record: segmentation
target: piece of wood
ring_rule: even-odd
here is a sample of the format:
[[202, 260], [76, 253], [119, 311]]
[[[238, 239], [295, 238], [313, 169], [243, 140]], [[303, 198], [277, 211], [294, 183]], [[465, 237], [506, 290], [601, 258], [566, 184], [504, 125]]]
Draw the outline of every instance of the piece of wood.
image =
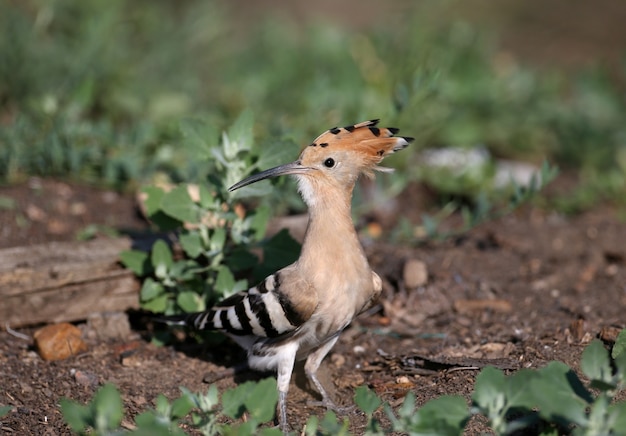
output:
[[131, 308], [137, 308], [139, 304], [138, 298], [139, 284], [132, 272], [123, 268], [119, 263], [119, 252], [131, 248], [131, 240], [127, 238], [99, 239], [86, 242], [52, 243], [29, 246], [16, 247], [0, 250], [0, 328], [4, 328], [7, 323], [12, 327], [20, 327], [28, 325], [85, 319], [91, 312], [121, 311]]

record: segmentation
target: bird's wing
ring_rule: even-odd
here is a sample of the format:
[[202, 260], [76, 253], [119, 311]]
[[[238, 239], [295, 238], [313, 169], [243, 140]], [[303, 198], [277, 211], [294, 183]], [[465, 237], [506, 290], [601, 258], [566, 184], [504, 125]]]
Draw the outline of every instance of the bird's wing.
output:
[[313, 287], [297, 273], [296, 269], [292, 267], [287, 267], [269, 276], [255, 287], [237, 293], [220, 302], [208, 311], [190, 315], [185, 322], [199, 330], [219, 330], [233, 335], [242, 336], [254, 335], [260, 337], [274, 338], [289, 334], [294, 331], [310, 318], [318, 304], [318, 296]]

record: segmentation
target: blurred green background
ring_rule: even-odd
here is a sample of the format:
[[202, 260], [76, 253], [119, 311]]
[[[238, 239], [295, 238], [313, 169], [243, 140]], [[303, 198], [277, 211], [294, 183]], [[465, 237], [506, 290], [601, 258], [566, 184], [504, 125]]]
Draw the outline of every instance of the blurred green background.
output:
[[[471, 196], [494, 187], [494, 164], [499, 158], [538, 165], [548, 160], [577, 182], [550, 205], [568, 213], [587, 209], [602, 201], [625, 205], [626, 141], [625, 66], [621, 43], [625, 38], [626, 7], [617, 2], [540, 1], [344, 1], [216, 1], [114, 0], [106, 1], [0, 0], [0, 183], [11, 185], [33, 175], [62, 178], [126, 190], [157, 180], [202, 181], [208, 168], [180, 127], [182, 121], [199, 123], [204, 140], [218, 144], [221, 135], [246, 108], [254, 115], [254, 147], [282, 144], [296, 156], [300, 146], [330, 127], [378, 117], [417, 139], [413, 148], [390, 161], [398, 170], [390, 182], [397, 191], [411, 182], [425, 182], [441, 192]], [[424, 150], [450, 147], [481, 153], [486, 163], [478, 176], [468, 176], [462, 168], [425, 165]]]

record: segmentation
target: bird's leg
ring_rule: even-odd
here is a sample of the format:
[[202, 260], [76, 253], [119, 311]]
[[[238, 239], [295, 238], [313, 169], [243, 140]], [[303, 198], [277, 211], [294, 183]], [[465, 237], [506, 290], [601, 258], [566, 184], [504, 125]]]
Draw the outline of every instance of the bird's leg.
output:
[[322, 397], [322, 402], [310, 402], [311, 405], [316, 405], [323, 406], [338, 413], [347, 413], [353, 410], [354, 406], [344, 407], [337, 406], [319, 380], [316, 374], [319, 367], [323, 359], [332, 348], [338, 339], [338, 335], [336, 335], [313, 352], [307, 357], [305, 365], [305, 373]]
[[287, 422], [287, 409], [286, 400], [294, 365], [297, 348], [297, 344], [294, 343], [289, 345], [281, 354], [277, 369], [277, 388], [279, 395], [277, 412], [278, 416], [279, 427], [283, 434], [287, 434], [289, 431], [289, 426]]

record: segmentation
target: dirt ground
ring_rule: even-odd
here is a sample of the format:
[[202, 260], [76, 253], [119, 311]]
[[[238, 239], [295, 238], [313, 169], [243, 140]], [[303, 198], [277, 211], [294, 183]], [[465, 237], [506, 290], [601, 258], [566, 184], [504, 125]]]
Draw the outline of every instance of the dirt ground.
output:
[[[586, 344], [595, 337], [610, 338], [612, 331], [626, 327], [626, 223], [611, 207], [602, 207], [573, 218], [530, 208], [476, 228], [460, 238], [413, 247], [367, 241], [366, 250], [372, 266], [386, 282], [380, 306], [350, 325], [322, 366], [322, 380], [342, 403], [349, 403], [356, 386], [366, 384], [395, 407], [408, 391], [416, 393], [418, 405], [443, 394], [461, 394], [469, 400], [478, 370], [489, 363], [507, 370], [540, 367], [550, 360], [559, 360], [577, 369], [580, 355]], [[0, 421], [0, 435], [61, 435], [70, 433], [59, 411], [59, 398], [68, 397], [85, 403], [104, 382], [112, 382], [121, 390], [126, 410], [124, 426], [131, 429], [133, 416], [153, 406], [159, 392], [173, 399], [180, 395], [179, 385], [194, 391], [206, 391], [205, 375], [242, 360], [245, 355], [229, 342], [211, 349], [186, 344], [158, 348], [149, 343], [151, 325], [145, 313], [128, 313], [133, 329], [123, 340], [96, 340], [86, 324], [81, 325], [89, 342], [89, 351], [64, 361], [43, 362], [36, 352], [31, 339], [35, 327], [18, 331], [25, 339], [0, 330], [0, 405], [11, 405], [14, 409]], [[22, 185], [0, 188], [0, 195], [16, 200], [12, 207], [0, 207], [0, 248], [61, 240], [74, 240], [79, 231], [106, 237], [107, 230], [140, 231], [147, 226], [138, 213], [133, 197], [59, 181], [33, 179]], [[502, 23], [506, 48], [539, 64], [577, 66], [599, 56], [611, 62], [624, 53], [615, 32], [623, 35], [624, 8], [616, 1], [604, 0], [599, 3], [560, 0], [547, 7], [544, 2], [501, 2], [521, 8], [509, 22], [496, 12], [480, 16]], [[311, 414], [322, 416], [325, 410], [307, 405], [314, 398], [299, 370], [294, 378], [288, 402], [288, 421], [298, 430]], [[409, 261], [423, 262], [427, 271], [426, 283], [411, 289], [405, 285], [415, 267], [404, 269]], [[413, 191], [401, 195], [405, 215], [418, 218], [423, 200]], [[259, 375], [249, 374], [217, 381], [220, 391]], [[365, 417], [355, 414], [349, 416], [353, 433], [361, 434]], [[465, 433], [475, 435], [488, 430], [482, 422], [472, 421]]]
[[[349, 326], [322, 366], [322, 378], [340, 400], [348, 404], [355, 387], [366, 383], [393, 405], [398, 405], [409, 390], [416, 394], [418, 405], [443, 394], [460, 394], [470, 399], [475, 376], [487, 363], [509, 370], [540, 367], [550, 360], [560, 360], [577, 369], [581, 352], [591, 339], [603, 335], [612, 327], [625, 328], [626, 296], [626, 225], [607, 207], [571, 218], [530, 208], [479, 227], [460, 238], [413, 247], [367, 241], [366, 250], [372, 266], [385, 280], [385, 294], [378, 308]], [[129, 313], [134, 329], [123, 339], [111, 341], [95, 340], [87, 325], [81, 325], [90, 341], [90, 351], [64, 361], [44, 362], [34, 350], [32, 341], [0, 331], [0, 403], [15, 407], [1, 422], [1, 434], [69, 434], [58, 407], [61, 396], [86, 402], [103, 382], [113, 382], [121, 391], [127, 413], [125, 426], [132, 427], [132, 416], [152, 406], [157, 395], [164, 392], [170, 399], [179, 396], [179, 385], [198, 392], [208, 389], [203, 376], [244, 359], [242, 352], [228, 342], [209, 350], [187, 344], [159, 348], [149, 344], [150, 324], [144, 313]], [[2, 246], [42, 242], [51, 239], [70, 239], [87, 223], [142, 229], [133, 198], [56, 181], [32, 180], [26, 184], [0, 189], [0, 194], [17, 199], [14, 210], [0, 212], [3, 229], [10, 229], [1, 240]], [[325, 410], [307, 405], [314, 398], [300, 371], [293, 381], [289, 399], [289, 421], [299, 429], [311, 414], [322, 416]], [[17, 215], [28, 217], [28, 209], [38, 208], [50, 221], [66, 222], [66, 233], [32, 220], [27, 227]], [[406, 288], [412, 272], [416, 274], [415, 261], [422, 261], [427, 271], [426, 282], [414, 288]], [[260, 378], [253, 373], [217, 381], [220, 391], [244, 380]], [[408, 217], [412, 205], [420, 202], [418, 189], [402, 194]], [[364, 424], [364, 417], [354, 414], [350, 416], [353, 431], [358, 435]], [[486, 429], [483, 423], [471, 422], [467, 434], [476, 434]], [[75, 210], [91, 211], [87, 218], [76, 219]], [[20, 333], [30, 336], [35, 329], [21, 329]], [[46, 195], [33, 195], [34, 188]]]

